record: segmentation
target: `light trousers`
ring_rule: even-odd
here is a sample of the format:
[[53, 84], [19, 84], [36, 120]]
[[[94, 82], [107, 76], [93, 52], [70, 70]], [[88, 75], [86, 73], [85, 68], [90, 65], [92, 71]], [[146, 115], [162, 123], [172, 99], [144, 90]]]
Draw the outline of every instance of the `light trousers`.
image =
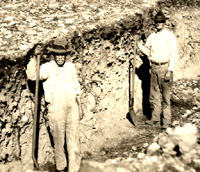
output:
[[78, 171], [80, 167], [81, 158], [80, 153], [79, 132], [80, 132], [79, 125], [79, 115], [78, 106], [75, 100], [74, 101], [70, 101], [66, 103], [61, 102], [57, 101], [55, 105], [55, 103], [51, 104], [48, 105], [48, 115], [50, 130], [53, 137], [55, 152], [55, 161], [57, 170], [63, 170], [68, 167], [68, 172], [78, 172]]

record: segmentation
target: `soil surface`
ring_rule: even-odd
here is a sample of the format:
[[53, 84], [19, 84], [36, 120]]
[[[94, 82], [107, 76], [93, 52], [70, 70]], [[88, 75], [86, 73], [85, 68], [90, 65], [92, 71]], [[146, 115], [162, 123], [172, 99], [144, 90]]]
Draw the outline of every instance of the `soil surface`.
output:
[[[165, 135], [166, 131], [157, 126], [151, 126], [143, 124], [146, 118], [140, 118], [140, 123], [136, 126], [131, 124], [128, 119], [124, 118], [118, 123], [112, 124], [112, 127], [105, 127], [109, 132], [109, 138], [104, 135], [104, 139], [102, 139], [101, 134], [98, 134], [97, 141], [91, 144], [95, 144], [99, 147], [95, 150], [91, 150], [87, 152], [84, 152], [83, 157], [82, 164], [80, 172], [96, 172], [113, 171], [125, 172], [144, 171], [144, 165], [140, 159], [140, 156], [147, 156], [147, 150], [150, 145], [154, 142], [156, 137], [163, 133]], [[199, 126], [199, 114], [197, 117], [193, 114], [200, 112], [200, 106], [191, 101], [192, 100], [188, 98], [183, 101], [184, 94], [181, 92], [181, 88], [187, 90], [191, 88], [194, 90], [200, 87], [200, 79], [196, 80], [184, 80], [178, 81], [174, 83], [174, 87], [175, 91], [180, 90], [177, 94], [179, 98], [175, 101], [172, 94], [172, 116], [173, 120], [172, 124], [172, 128], [174, 128], [178, 125], [182, 126], [187, 123], [194, 123], [198, 128]], [[1, 171], [17, 171], [15, 172], [21, 171], [22, 167], [20, 161], [14, 161], [16, 162], [8, 163], [5, 165], [1, 165]], [[190, 170], [188, 171], [198, 171], [200, 165], [188, 164], [186, 162], [186, 168], [184, 165], [184, 171]], [[46, 171], [55, 172], [55, 166], [52, 164], [47, 164], [43, 166], [42, 165], [40, 171]], [[172, 164], [168, 166], [170, 172], [175, 171]], [[165, 156], [160, 153], [153, 157], [160, 157], [165, 158]], [[147, 171], [152, 164], [145, 164]], [[174, 164], [180, 161], [173, 157], [173, 158]], [[187, 112], [190, 111], [189, 115], [186, 117]], [[98, 144], [101, 139], [102, 144]], [[161, 164], [165, 164], [162, 159]], [[157, 171], [157, 168], [153, 170], [153, 171]], [[198, 118], [198, 123], [195, 123]], [[160, 171], [165, 171], [165, 168]], [[198, 139], [200, 136], [198, 133]], [[197, 97], [200, 95], [196, 95]]]

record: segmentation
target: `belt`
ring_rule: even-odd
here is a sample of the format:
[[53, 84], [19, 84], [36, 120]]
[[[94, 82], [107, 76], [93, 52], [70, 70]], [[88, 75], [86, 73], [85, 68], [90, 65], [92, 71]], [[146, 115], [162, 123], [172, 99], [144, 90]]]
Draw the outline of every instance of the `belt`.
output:
[[152, 64], [157, 65], [164, 65], [169, 63], [169, 61], [165, 62], [159, 62], [151, 61]]

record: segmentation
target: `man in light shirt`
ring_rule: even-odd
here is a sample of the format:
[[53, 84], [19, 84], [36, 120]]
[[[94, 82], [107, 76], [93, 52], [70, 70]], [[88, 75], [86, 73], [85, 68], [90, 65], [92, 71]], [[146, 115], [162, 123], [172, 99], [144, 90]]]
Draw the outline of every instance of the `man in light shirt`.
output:
[[[54, 40], [53, 44], [47, 48], [51, 53], [54, 56], [54, 60], [45, 63], [41, 65], [40, 70], [40, 79], [43, 80], [43, 84], [45, 97], [45, 100], [48, 104], [48, 112], [47, 117], [49, 121], [50, 130], [52, 134], [54, 143], [55, 153], [55, 159], [56, 167], [57, 171], [66, 171], [68, 168], [68, 172], [78, 172], [80, 165], [81, 158], [80, 155], [79, 130], [79, 125], [80, 117], [78, 103], [80, 106], [80, 97], [81, 91], [79, 83], [77, 78], [76, 69], [74, 64], [70, 62], [66, 62], [66, 55], [67, 51], [64, 46], [64, 41]], [[28, 79], [32, 80], [36, 80], [36, 56], [41, 54], [41, 47], [39, 44], [35, 49], [33, 56], [27, 66], [26, 72]], [[65, 150], [67, 150], [67, 154], [66, 156]]]
[[151, 104], [152, 116], [151, 120], [147, 121], [146, 120], [146, 124], [153, 125], [161, 125], [162, 123], [162, 128], [165, 129], [171, 125], [171, 116], [170, 93], [173, 80], [173, 70], [175, 65], [178, 58], [178, 50], [175, 36], [172, 32], [165, 28], [165, 23], [167, 19], [161, 10], [155, 15], [154, 19], [156, 31], [150, 34], [146, 41], [145, 46], [142, 41], [138, 41], [138, 47], [142, 52], [148, 56], [151, 66], [151, 76], [150, 95], [149, 99]]

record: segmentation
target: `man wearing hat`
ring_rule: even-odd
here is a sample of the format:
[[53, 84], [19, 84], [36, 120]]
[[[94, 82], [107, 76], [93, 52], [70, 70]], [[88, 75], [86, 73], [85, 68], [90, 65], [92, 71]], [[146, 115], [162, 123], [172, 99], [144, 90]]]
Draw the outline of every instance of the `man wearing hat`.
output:
[[[155, 15], [154, 20], [156, 31], [150, 34], [147, 39], [144, 46], [143, 41], [138, 41], [138, 46], [141, 51], [148, 56], [151, 66], [151, 75], [150, 96], [149, 98], [151, 106], [152, 114], [151, 120], [147, 121], [146, 120], [146, 124], [152, 125], [156, 125], [158, 126], [162, 124], [162, 128], [165, 129], [171, 125], [171, 113], [170, 96], [170, 92], [173, 80], [173, 70], [176, 62], [178, 58], [178, 50], [175, 36], [172, 32], [165, 28], [165, 23], [167, 19], [161, 10]], [[162, 117], [161, 115], [162, 112]]]
[[[81, 158], [80, 155], [79, 130], [79, 123], [80, 119], [78, 105], [80, 102], [79, 98], [81, 93], [80, 85], [77, 78], [76, 69], [74, 64], [70, 62], [66, 62], [66, 57], [67, 51], [64, 46], [64, 41], [55, 40], [47, 49], [55, 58], [49, 62], [42, 64], [40, 68], [40, 78], [43, 82], [45, 100], [48, 104], [48, 112], [47, 117], [49, 121], [50, 130], [52, 134], [54, 143], [56, 168], [58, 172], [59, 171], [78, 172], [80, 165]], [[41, 53], [39, 48], [36, 48], [33, 56], [27, 66], [27, 70], [26, 71], [28, 79], [35, 80], [36, 76], [36, 55], [39, 55]], [[67, 150], [67, 153], [64, 151]]]

